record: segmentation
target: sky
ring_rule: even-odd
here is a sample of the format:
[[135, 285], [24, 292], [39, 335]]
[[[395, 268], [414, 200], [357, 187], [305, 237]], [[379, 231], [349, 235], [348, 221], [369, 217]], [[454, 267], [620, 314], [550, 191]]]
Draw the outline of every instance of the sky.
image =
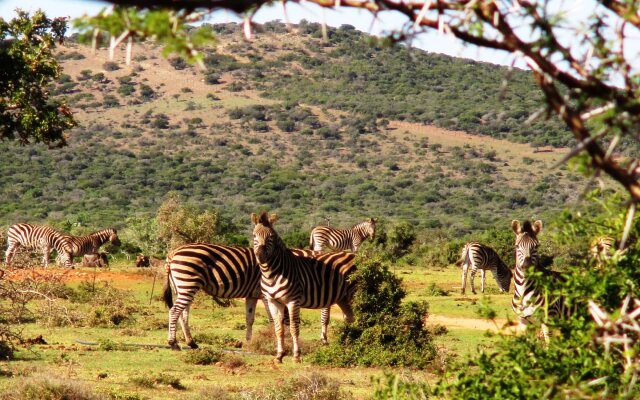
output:
[[[401, 28], [407, 19], [394, 12], [383, 12], [377, 20], [373, 22], [373, 17], [370, 13], [358, 10], [341, 8], [337, 11], [321, 8], [312, 4], [305, 3], [297, 4], [287, 4], [287, 16], [290, 22], [297, 23], [302, 19], [322, 23], [324, 18], [328, 25], [338, 27], [343, 24], [349, 24], [354, 26], [359, 30], [377, 35]], [[29, 11], [40, 9], [44, 10], [49, 17], [67, 16], [73, 18], [86, 14], [93, 15], [97, 14], [102, 8], [111, 4], [99, 1], [83, 0], [0, 0], [0, 18], [9, 19], [14, 15], [14, 9], [19, 8]], [[445, 35], [433, 31], [419, 36], [411, 45], [431, 52], [505, 65], [511, 65], [514, 59], [512, 55], [502, 52], [478, 48], [470, 45], [464, 45]], [[280, 2], [276, 2], [274, 5], [262, 8], [255, 16], [254, 21], [260, 23], [276, 20], [285, 21], [284, 11]], [[220, 11], [213, 14], [207, 22], [216, 23], [242, 21], [232, 12]]]

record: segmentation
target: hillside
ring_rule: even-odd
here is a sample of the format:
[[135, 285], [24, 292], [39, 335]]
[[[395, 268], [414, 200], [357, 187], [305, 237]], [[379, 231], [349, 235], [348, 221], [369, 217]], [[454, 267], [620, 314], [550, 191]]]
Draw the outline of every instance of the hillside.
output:
[[318, 24], [301, 24], [290, 34], [281, 23], [266, 24], [253, 42], [244, 42], [236, 25], [220, 25], [217, 52], [210, 51], [205, 60], [209, 69], [204, 73], [178, 59], [166, 60], [152, 43], [135, 47], [132, 66], [124, 66], [122, 52], [110, 63], [105, 48], [97, 51], [70, 41], [58, 51], [64, 74], [51, 91], [69, 100], [81, 125], [70, 133], [69, 146], [61, 149], [1, 143], [0, 224], [22, 221], [75, 221], [94, 226], [123, 225], [126, 217], [152, 215], [168, 191], [180, 191], [186, 201], [204, 208], [215, 208], [245, 231], [249, 213], [265, 209], [280, 213], [283, 230], [305, 230], [329, 217], [333, 224], [347, 226], [372, 215], [388, 220], [408, 220], [423, 228], [444, 228], [463, 232], [506, 224], [514, 217], [544, 217], [560, 210], [584, 188], [584, 181], [563, 169], [550, 171], [550, 167], [567, 150], [557, 147], [571, 142], [568, 134], [553, 120], [528, 125], [523, 122], [540, 107], [541, 97], [525, 72], [411, 50], [371, 46], [366, 35], [346, 27], [330, 30], [330, 42], [322, 42]]

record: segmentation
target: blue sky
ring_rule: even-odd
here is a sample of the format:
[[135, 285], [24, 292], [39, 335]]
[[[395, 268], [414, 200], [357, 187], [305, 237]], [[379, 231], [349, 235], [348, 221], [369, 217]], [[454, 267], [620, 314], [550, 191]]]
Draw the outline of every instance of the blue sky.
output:
[[[311, 4], [303, 3], [299, 5], [293, 4], [287, 5], [287, 14], [290, 21], [296, 23], [303, 19], [315, 22], [322, 22], [324, 18], [329, 26], [339, 26], [343, 24], [350, 24], [362, 31], [377, 35], [399, 28], [405, 23], [406, 19], [401, 15], [388, 12], [381, 13], [380, 17], [373, 23], [371, 14], [362, 11], [342, 8], [337, 11], [327, 9], [323, 9]], [[7, 19], [11, 18], [16, 8], [32, 11], [43, 9], [49, 17], [66, 16], [73, 18], [87, 14], [97, 14], [103, 7], [111, 5], [105, 2], [85, 0], [0, 0], [0, 17]], [[511, 65], [514, 57], [502, 52], [498, 52], [463, 44], [437, 32], [430, 32], [421, 35], [412, 45], [431, 52], [440, 53], [458, 57], [462, 57], [499, 64]], [[262, 8], [253, 20], [262, 23], [278, 19], [284, 21], [284, 15], [281, 3], [278, 2], [272, 6]], [[213, 14], [210, 18], [210, 22], [239, 22], [240, 20], [234, 13], [220, 11]]]

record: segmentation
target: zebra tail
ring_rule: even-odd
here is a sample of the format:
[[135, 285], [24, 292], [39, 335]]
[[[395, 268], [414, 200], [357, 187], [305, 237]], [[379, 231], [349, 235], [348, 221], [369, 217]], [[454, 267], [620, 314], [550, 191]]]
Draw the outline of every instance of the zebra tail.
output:
[[164, 284], [163, 287], [163, 297], [164, 301], [168, 308], [172, 308], [173, 306], [173, 301], [171, 288], [169, 278], [170, 280], [170, 274], [169, 271], [166, 275], [166, 279]]
[[461, 255], [460, 259], [456, 261], [455, 265], [457, 266], [461, 266], [465, 264], [470, 265], [469, 252], [469, 250], [467, 246], [466, 245], [463, 249], [463, 253]]

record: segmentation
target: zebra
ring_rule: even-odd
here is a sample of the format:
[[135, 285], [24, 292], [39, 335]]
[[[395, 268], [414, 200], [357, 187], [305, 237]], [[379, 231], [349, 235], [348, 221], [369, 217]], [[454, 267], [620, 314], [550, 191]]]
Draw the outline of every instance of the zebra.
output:
[[326, 247], [334, 251], [349, 251], [356, 252], [360, 246], [362, 242], [368, 238], [374, 238], [377, 218], [370, 218], [370, 219], [355, 225], [349, 229], [337, 229], [326, 226], [318, 226], [313, 229], [310, 236], [310, 248], [315, 251], [323, 251]]
[[[166, 279], [163, 291], [163, 298], [169, 309], [169, 323], [168, 344], [175, 350], [180, 350], [176, 338], [176, 322], [179, 320], [188, 346], [192, 348], [198, 347], [191, 334], [188, 323], [190, 307], [196, 293], [201, 289], [215, 298], [245, 298], [246, 320], [246, 342], [251, 341], [253, 324], [255, 319], [255, 311], [258, 299], [262, 299], [270, 321], [272, 317], [262, 295], [260, 285], [260, 272], [257, 261], [252, 248], [244, 247], [219, 245], [206, 243], [194, 243], [181, 246], [170, 253], [166, 260], [165, 267], [167, 271]], [[293, 250], [297, 255], [311, 257], [318, 254], [308, 250]], [[173, 299], [173, 291], [176, 295], [175, 303]]]
[[115, 229], [110, 228], [94, 232], [86, 236], [79, 236], [65, 235], [63, 238], [64, 246], [61, 252], [65, 254], [59, 261], [60, 263], [64, 263], [66, 267], [72, 267], [73, 259], [75, 257], [81, 257], [87, 254], [95, 254], [99, 252], [99, 248], [107, 242], [111, 242], [113, 245], [118, 246], [121, 244]]
[[[64, 255], [65, 245], [64, 234], [55, 229], [48, 226], [36, 225], [25, 223], [10, 225], [7, 235], [7, 249], [5, 255], [5, 264], [9, 266], [16, 251], [21, 246], [30, 249], [42, 251], [43, 255], [42, 261], [45, 268], [47, 268], [49, 263], [49, 256], [52, 249], [56, 249], [59, 255]], [[66, 260], [63, 256], [61, 257], [65, 262]]]
[[290, 332], [292, 337], [294, 362], [300, 362], [300, 351], [298, 342], [300, 318], [300, 308], [323, 309], [323, 331], [326, 327], [329, 308], [334, 304], [338, 305], [344, 313], [346, 322], [350, 323], [354, 320], [351, 302], [355, 289], [355, 283], [347, 278], [355, 271], [355, 254], [344, 252], [325, 253], [312, 258], [296, 256], [291, 250], [287, 249], [272, 226], [278, 217], [264, 212], [259, 216], [251, 213], [251, 219], [254, 225], [253, 234], [253, 249], [260, 266], [262, 292], [268, 303], [271, 313], [274, 317], [274, 326], [277, 343], [276, 361], [281, 364], [284, 353], [284, 337], [283, 320], [285, 306], [288, 310], [290, 317]]
[[[513, 220], [511, 226], [515, 234], [515, 253], [516, 261], [514, 277], [515, 290], [512, 299], [512, 309], [519, 318], [520, 326], [523, 327], [530, 323], [530, 319], [537, 309], [545, 306], [545, 297], [533, 280], [528, 279], [526, 275], [527, 270], [532, 264], [536, 269], [540, 268], [537, 250], [539, 243], [537, 236], [543, 228], [542, 221], [538, 220], [533, 223], [525, 220], [522, 224], [517, 220]], [[547, 308], [549, 316], [566, 317], [569, 313], [569, 309], [565, 306], [563, 297], [548, 298]], [[549, 331], [547, 325], [543, 321], [541, 328], [545, 341], [549, 342]], [[543, 270], [547, 274], [551, 274], [555, 280], [564, 280], [558, 272]]]
[[512, 275], [511, 271], [504, 263], [493, 249], [478, 242], [473, 241], [468, 243], [463, 247], [460, 259], [457, 264], [462, 266], [462, 288], [461, 293], [465, 294], [468, 269], [471, 267], [471, 285], [472, 293], [476, 294], [474, 283], [475, 274], [480, 268], [481, 276], [481, 290], [484, 294], [485, 284], [485, 274], [487, 270], [491, 271], [499, 287], [501, 292], [508, 292]]

